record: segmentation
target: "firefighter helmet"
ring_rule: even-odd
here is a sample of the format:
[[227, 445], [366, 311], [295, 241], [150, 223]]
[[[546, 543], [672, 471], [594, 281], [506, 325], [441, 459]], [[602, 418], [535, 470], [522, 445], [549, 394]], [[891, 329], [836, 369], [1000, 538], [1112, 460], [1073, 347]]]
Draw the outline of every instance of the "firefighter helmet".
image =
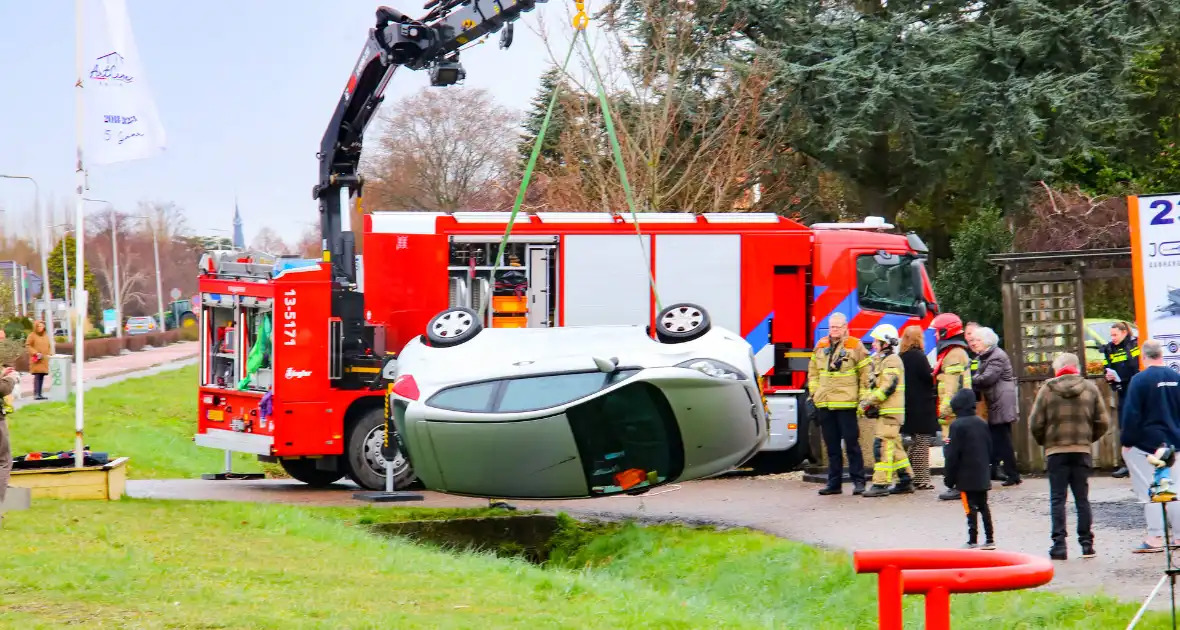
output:
[[937, 340], [941, 341], [964, 333], [964, 328], [961, 319], [956, 315], [952, 313], [943, 313], [936, 316], [931, 323], [931, 328], [935, 331]]
[[899, 333], [895, 326], [888, 324], [880, 324], [869, 334], [873, 339], [879, 341], [883, 344], [892, 346], [897, 344], [899, 340]]

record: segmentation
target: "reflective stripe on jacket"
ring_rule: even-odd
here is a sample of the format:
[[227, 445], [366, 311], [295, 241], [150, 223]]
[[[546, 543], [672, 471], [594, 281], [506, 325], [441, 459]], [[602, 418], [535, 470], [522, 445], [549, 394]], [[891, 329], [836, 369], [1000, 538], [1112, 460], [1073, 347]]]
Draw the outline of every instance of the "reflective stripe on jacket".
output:
[[871, 378], [872, 388], [861, 401], [865, 404], [877, 407], [880, 416], [889, 416], [895, 419], [900, 423], [904, 420], [905, 408], [905, 393], [904, 366], [901, 359], [898, 355], [891, 353], [886, 355], [878, 355], [872, 358], [872, 374]]
[[939, 416], [941, 424], [947, 424], [956, 416], [950, 406], [950, 399], [961, 389], [972, 387], [972, 375], [970, 369], [970, 360], [965, 350], [961, 347], [955, 346], [948, 350], [941, 363], [941, 369], [937, 376], [938, 386]]
[[818, 409], [855, 409], [861, 398], [861, 392], [868, 389], [869, 378], [871, 369], [871, 359], [863, 343], [858, 339], [847, 337], [834, 348], [829, 337], [825, 337], [817, 345], [809, 364], [808, 375], [808, 386], [811, 398]]

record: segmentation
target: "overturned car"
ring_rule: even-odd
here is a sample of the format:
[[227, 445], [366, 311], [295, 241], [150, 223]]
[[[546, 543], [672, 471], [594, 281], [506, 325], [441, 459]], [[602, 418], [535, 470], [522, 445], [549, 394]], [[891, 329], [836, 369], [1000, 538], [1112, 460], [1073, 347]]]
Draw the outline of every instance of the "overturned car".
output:
[[699, 305], [675, 304], [659, 312], [654, 336], [640, 326], [483, 329], [474, 310], [451, 307], [431, 320], [426, 334], [410, 342], [398, 356], [389, 407], [400, 448], [427, 489], [461, 495], [507, 498], [574, 498], [645, 492], [659, 485], [717, 475], [745, 462], [757, 452], [768, 436], [768, 416], [750, 345], [734, 332], [711, 327], [708, 315]]

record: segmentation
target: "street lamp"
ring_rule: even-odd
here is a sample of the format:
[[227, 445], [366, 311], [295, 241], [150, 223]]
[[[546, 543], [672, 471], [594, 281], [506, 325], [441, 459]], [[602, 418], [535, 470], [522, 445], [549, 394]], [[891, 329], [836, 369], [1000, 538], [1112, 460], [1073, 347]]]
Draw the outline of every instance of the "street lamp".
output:
[[150, 216], [144, 215], [129, 215], [129, 218], [136, 218], [148, 220], [152, 231], [155, 266], [156, 283], [157, 287], [158, 321], [161, 330], [165, 330], [164, 317], [162, 298], [162, 285], [160, 269], [158, 245], [158, 231], [155, 224]]
[[[45, 322], [49, 333], [51, 349], [51, 354], [56, 353], [53, 317], [51, 307], [52, 294], [49, 285], [47, 258], [47, 249], [48, 239], [46, 222], [39, 201], [39, 185], [34, 178], [28, 176], [0, 174], [1, 179], [27, 180], [33, 184], [35, 193], [34, 208], [40, 230], [40, 255], [42, 271], [42, 287], [41, 296], [45, 306]], [[22, 285], [21, 290], [23, 300], [24, 287]], [[64, 286], [68, 287], [68, 283]]]
[[113, 289], [116, 320], [116, 337], [121, 339], [123, 336], [123, 326], [120, 279], [119, 274], [117, 247], [117, 212], [110, 201], [83, 197], [85, 201], [104, 203], [111, 207], [112, 213], [112, 227], [111, 225], [112, 237], [113, 273]]

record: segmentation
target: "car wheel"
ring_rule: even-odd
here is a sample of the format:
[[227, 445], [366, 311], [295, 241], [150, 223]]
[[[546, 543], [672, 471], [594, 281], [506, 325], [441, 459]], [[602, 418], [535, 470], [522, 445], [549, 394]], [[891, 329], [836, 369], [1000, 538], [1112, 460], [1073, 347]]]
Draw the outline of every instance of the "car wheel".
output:
[[694, 340], [706, 334], [711, 329], [711, 322], [707, 311], [698, 305], [687, 303], [678, 303], [665, 308], [657, 315], [656, 326], [656, 335], [658, 340], [663, 343], [679, 343]]
[[322, 487], [330, 485], [342, 478], [345, 473], [338, 471], [317, 469], [315, 459], [281, 459], [280, 464], [286, 473], [291, 477], [299, 481], [314, 487]]
[[468, 341], [479, 333], [482, 329], [478, 313], [471, 309], [463, 307], [454, 307], [443, 311], [430, 320], [427, 326], [426, 336], [431, 346], [440, 347], [454, 346]]
[[[347, 474], [356, 484], [369, 490], [383, 490], [385, 486], [385, 471], [386, 461], [381, 452], [384, 439], [385, 422], [382, 408], [375, 408], [362, 415], [349, 429], [347, 438], [345, 459], [347, 464]], [[399, 450], [393, 460], [394, 490], [404, 489], [412, 483], [415, 476], [407, 458]]]
[[197, 319], [195, 314], [191, 312], [187, 312], [182, 314], [180, 320], [180, 327], [185, 328], [189, 328], [197, 326]]

